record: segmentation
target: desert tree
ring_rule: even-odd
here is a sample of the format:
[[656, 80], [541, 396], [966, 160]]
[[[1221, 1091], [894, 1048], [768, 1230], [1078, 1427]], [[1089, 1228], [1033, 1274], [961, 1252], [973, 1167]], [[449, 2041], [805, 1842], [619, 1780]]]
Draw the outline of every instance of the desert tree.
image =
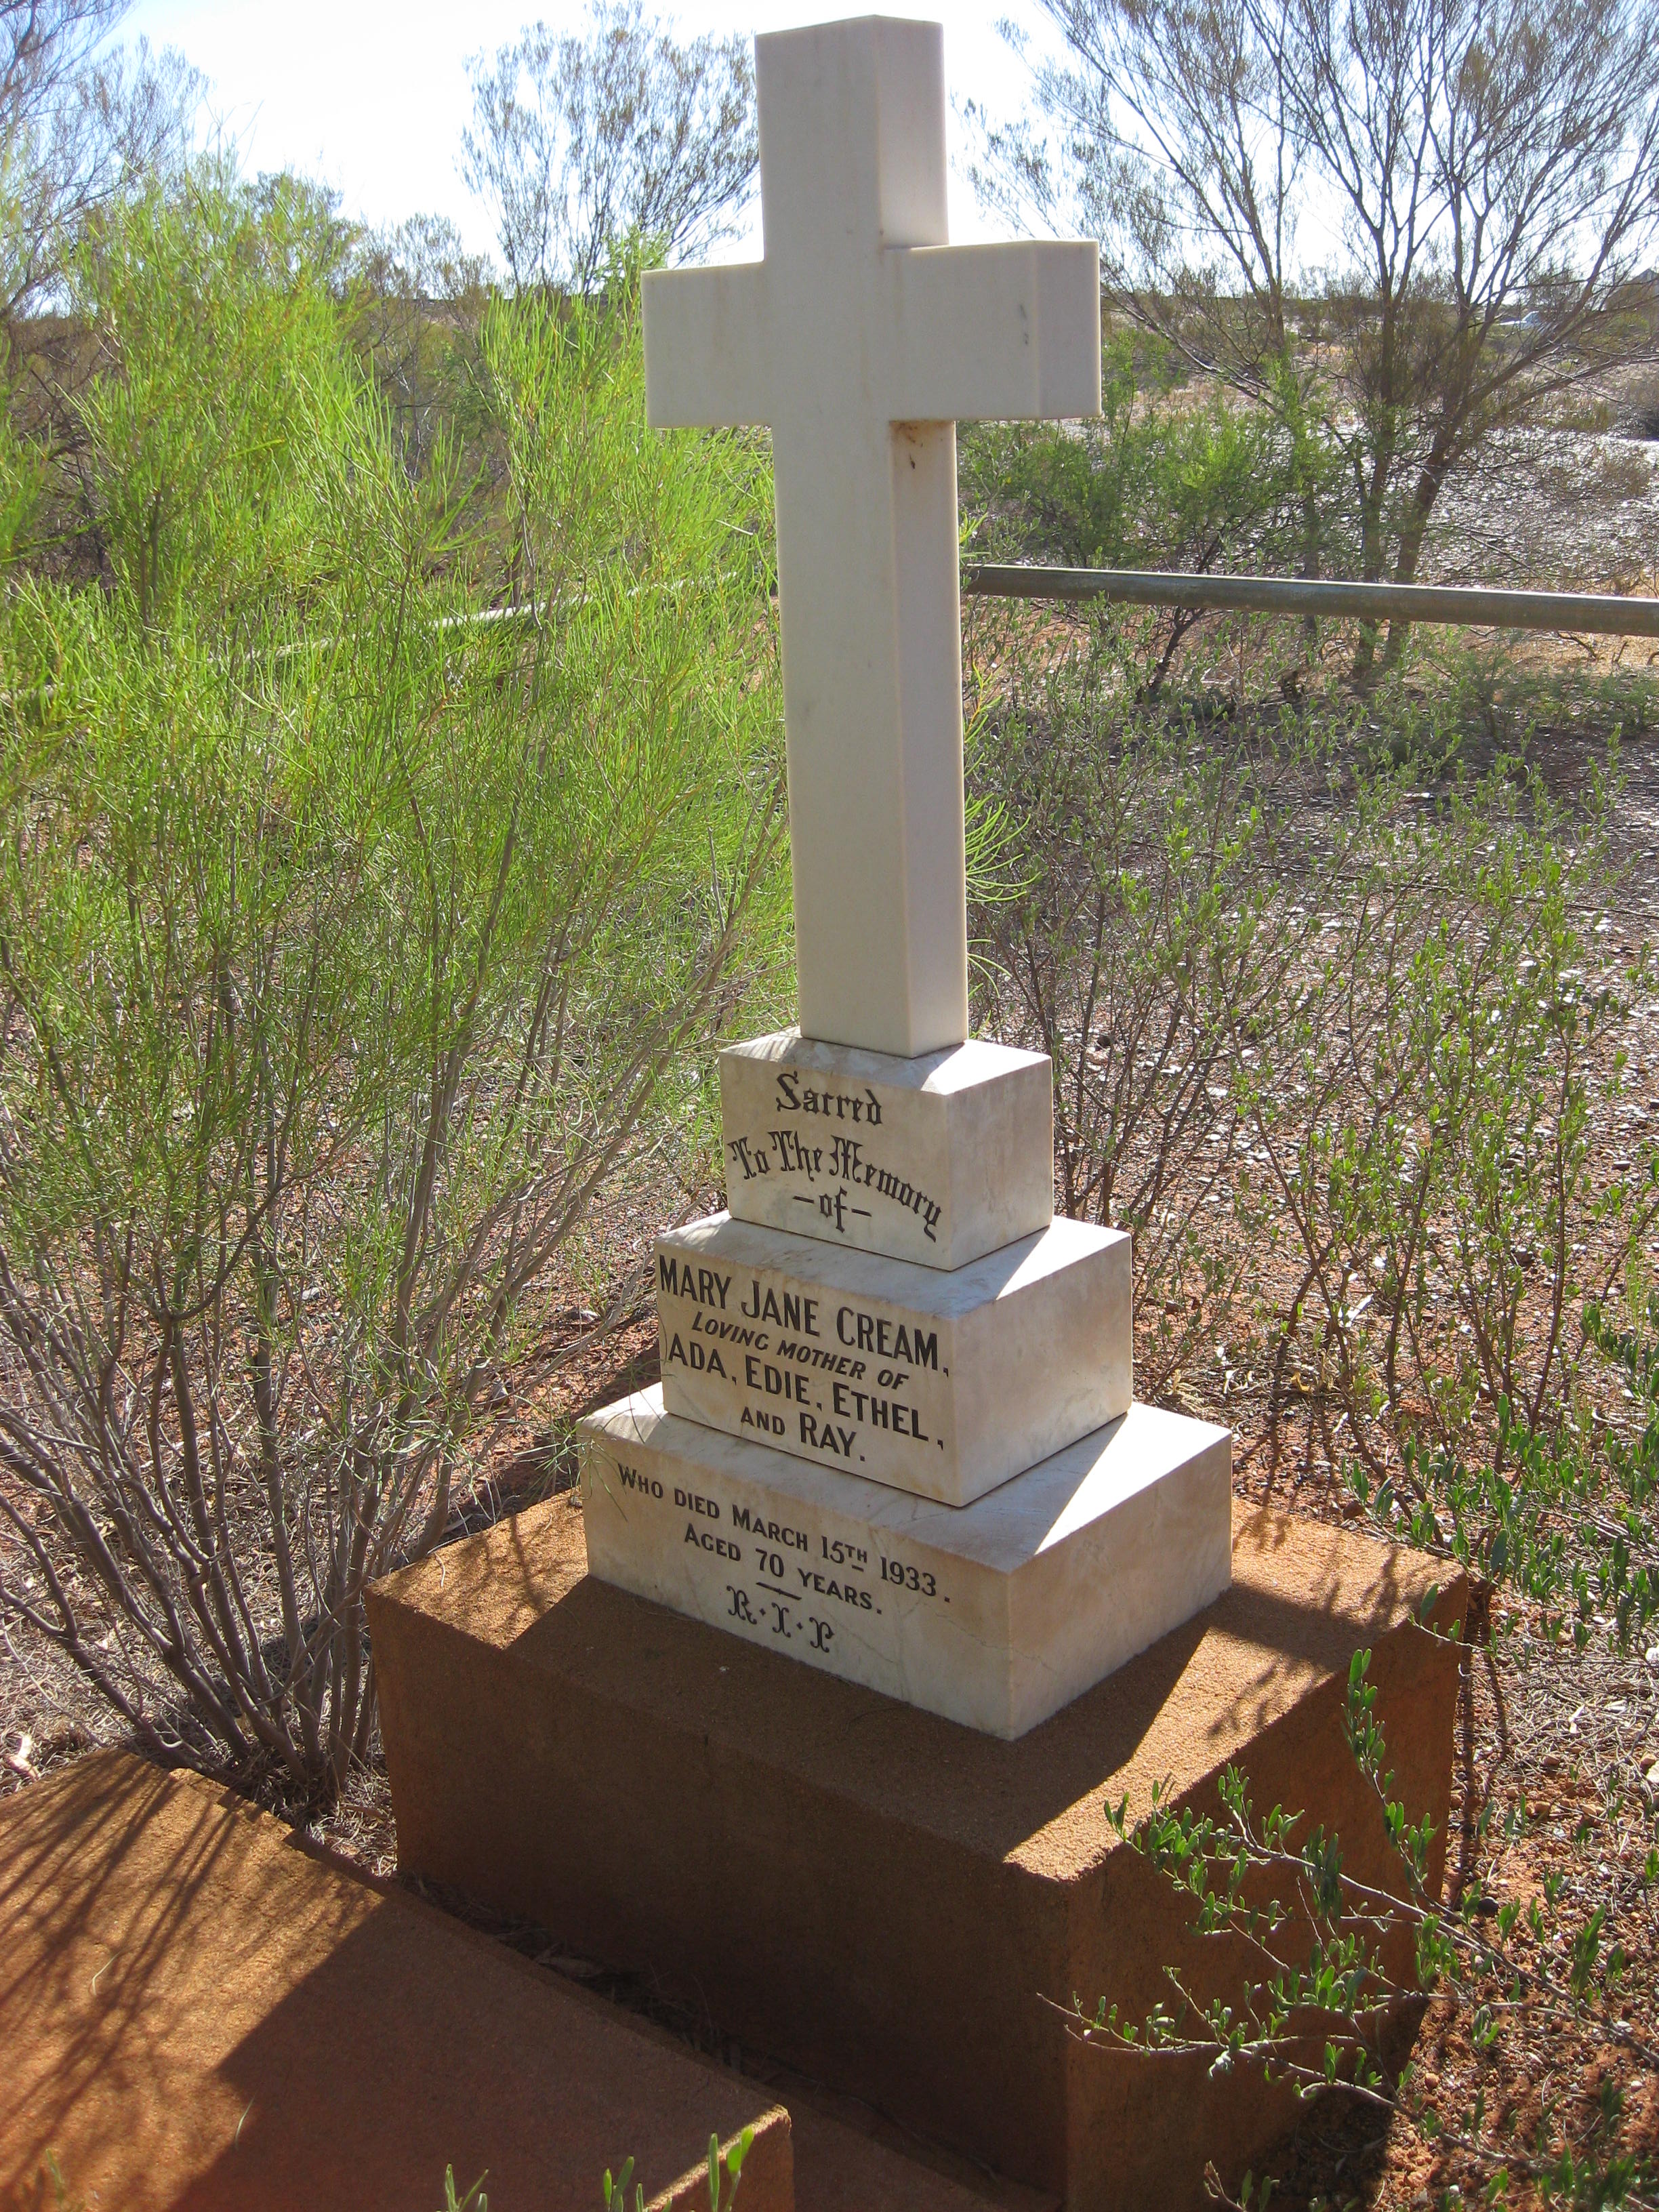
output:
[[130, 0], [0, 0], [0, 309], [9, 324], [37, 305], [62, 279], [67, 251], [86, 222], [125, 185], [174, 164], [186, 146], [204, 82], [175, 51], [155, 54], [143, 40], [131, 53], [109, 47], [110, 35], [126, 12]]
[[480, 305], [488, 281], [487, 258], [467, 249], [457, 228], [445, 216], [418, 213], [387, 228], [367, 234], [357, 244], [355, 273], [357, 280], [378, 296], [437, 306]]
[[682, 45], [672, 35], [672, 25], [644, 15], [638, 0], [599, 0], [585, 34], [558, 34], [539, 21], [491, 58], [481, 53], [469, 62], [475, 112], [463, 139], [463, 177], [495, 212], [501, 256], [514, 288], [548, 283], [579, 293], [594, 289], [617, 244], [635, 236], [674, 252], [730, 234], [751, 186], [758, 155], [752, 69], [744, 41], [703, 36]]
[[356, 309], [356, 335], [380, 387], [406, 466], [417, 475], [429, 465], [440, 441], [454, 424], [457, 394], [467, 387], [457, 368], [485, 311], [489, 272], [485, 257], [468, 251], [455, 227], [444, 217], [423, 213], [354, 239], [349, 275]]
[[1334, 443], [1341, 459], [1352, 553], [1364, 578], [1412, 579], [1441, 487], [1491, 432], [1652, 335], [1622, 307], [1659, 215], [1659, 9], [1653, 0], [1383, 0], [1357, 9], [1340, 0], [1035, 0], [1060, 46], [1036, 68], [1034, 109], [1022, 122], [983, 125], [981, 190], [1030, 211], [1079, 205], [1103, 241], [1104, 281], [1120, 309], [1177, 346], [1195, 366], [1276, 409], [1292, 432]]

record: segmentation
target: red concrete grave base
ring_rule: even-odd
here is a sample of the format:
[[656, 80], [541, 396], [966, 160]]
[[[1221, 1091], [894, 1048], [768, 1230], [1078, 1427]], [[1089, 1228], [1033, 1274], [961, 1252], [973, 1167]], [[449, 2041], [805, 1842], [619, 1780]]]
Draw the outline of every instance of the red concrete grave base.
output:
[[773, 2094], [401, 1893], [368, 1882], [227, 1793], [113, 1753], [95, 1757], [0, 1804], [0, 2208], [52, 2208], [47, 2154], [55, 2154], [70, 2204], [122, 2212], [435, 2212], [448, 2162], [464, 2188], [487, 2168], [491, 2212], [593, 2212], [604, 2168], [632, 2154], [656, 2212], [705, 2209], [707, 2140], [757, 2130], [739, 2197], [742, 2212], [790, 2212], [796, 2201], [819, 2212], [860, 2212], [901, 2203], [921, 2212], [988, 2212], [983, 2197], [799, 2104], [794, 2125]]
[[[1199, 2063], [1119, 2057], [1068, 2037], [1059, 2007], [1104, 1996], [1138, 2015], [1167, 1991], [1166, 1961], [1202, 1987], [1224, 1963], [1189, 1934], [1170, 1889], [1109, 1829], [1103, 1807], [1127, 1795], [1133, 1814], [1164, 1779], [1185, 1800], [1206, 1799], [1225, 1762], [1246, 1765], [1258, 1805], [1284, 1802], [1340, 1833], [1346, 1865], [1364, 1878], [1389, 1873], [1379, 1812], [1346, 1746], [1341, 1717], [1351, 1653], [1369, 1645], [1392, 1763], [1407, 1806], [1445, 1825], [1451, 1765], [1455, 1654], [1413, 1620], [1439, 1571], [1428, 1559], [1280, 1516], [1257, 1514], [1236, 1528], [1234, 1588], [1213, 1606], [1018, 1742], [1001, 1742], [749, 1645], [586, 1577], [579, 1504], [562, 1497], [388, 1579], [370, 1598], [372, 1631], [402, 1865], [545, 1925], [575, 1952], [651, 1974], [733, 2034], [1019, 2181], [1062, 2194], [1072, 2212], [1200, 2205], [1206, 2159], [1232, 2182], [1295, 2118], [1294, 2103], [1245, 2074], [1211, 2081]], [[1459, 1617], [1461, 1583], [1437, 1599], [1437, 1626]]]

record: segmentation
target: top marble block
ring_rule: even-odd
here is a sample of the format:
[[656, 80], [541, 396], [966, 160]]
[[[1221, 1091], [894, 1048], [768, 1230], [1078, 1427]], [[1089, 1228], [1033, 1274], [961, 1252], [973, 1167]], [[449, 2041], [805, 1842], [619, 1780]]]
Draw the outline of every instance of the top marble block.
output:
[[944, 1270], [953, 1270], [1048, 1226], [1053, 1217], [1052, 1064], [1047, 1055], [978, 1040], [910, 1059], [805, 1038], [793, 1029], [723, 1048], [719, 1056], [728, 1209], [736, 1218]]

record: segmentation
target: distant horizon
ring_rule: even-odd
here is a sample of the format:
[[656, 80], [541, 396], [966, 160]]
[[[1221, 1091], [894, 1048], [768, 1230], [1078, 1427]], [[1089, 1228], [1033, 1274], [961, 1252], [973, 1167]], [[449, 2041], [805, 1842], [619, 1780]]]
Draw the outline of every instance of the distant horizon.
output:
[[[315, 177], [339, 191], [343, 213], [379, 229], [418, 214], [441, 215], [454, 225], [468, 250], [501, 260], [489, 210], [467, 191], [459, 172], [462, 133], [472, 113], [466, 58], [509, 43], [538, 17], [560, 32], [580, 25], [586, 9], [526, 0], [476, 0], [464, 11], [420, 0], [395, 9], [385, 0], [355, 0], [325, 8], [320, 0], [293, 0], [280, 14], [252, 0], [139, 0], [117, 27], [114, 42], [174, 47], [208, 79], [207, 116], [234, 143], [249, 173], [289, 169]], [[940, 0], [939, 6], [890, 11], [944, 24], [951, 139], [950, 229], [953, 240], [971, 241], [1008, 234], [1006, 222], [981, 215], [963, 168], [964, 149], [954, 104], [963, 98], [984, 97], [1022, 72], [995, 29], [1006, 0]], [[693, 0], [657, 9], [685, 37], [762, 32], [826, 20], [838, 11], [805, 0]], [[761, 252], [758, 195], [754, 198], [742, 233], [710, 255], [714, 260], [750, 259]]]

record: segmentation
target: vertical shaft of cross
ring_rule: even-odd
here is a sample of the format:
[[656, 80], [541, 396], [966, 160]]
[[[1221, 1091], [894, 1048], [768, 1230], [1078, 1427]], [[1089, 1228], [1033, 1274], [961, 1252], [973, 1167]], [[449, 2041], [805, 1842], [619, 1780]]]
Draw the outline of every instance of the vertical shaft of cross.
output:
[[815, 331], [811, 358], [793, 362], [788, 416], [811, 398], [814, 434], [775, 437], [780, 598], [801, 1030], [805, 1035], [910, 1054], [963, 1041], [968, 1010], [954, 428], [945, 422], [895, 426], [882, 389], [890, 377], [880, 316], [865, 313], [863, 341], [834, 306], [867, 301], [884, 251], [943, 245], [948, 237], [942, 41], [921, 25], [866, 21], [757, 40], [764, 234], [794, 247], [777, 268], [775, 313], [794, 331]]

